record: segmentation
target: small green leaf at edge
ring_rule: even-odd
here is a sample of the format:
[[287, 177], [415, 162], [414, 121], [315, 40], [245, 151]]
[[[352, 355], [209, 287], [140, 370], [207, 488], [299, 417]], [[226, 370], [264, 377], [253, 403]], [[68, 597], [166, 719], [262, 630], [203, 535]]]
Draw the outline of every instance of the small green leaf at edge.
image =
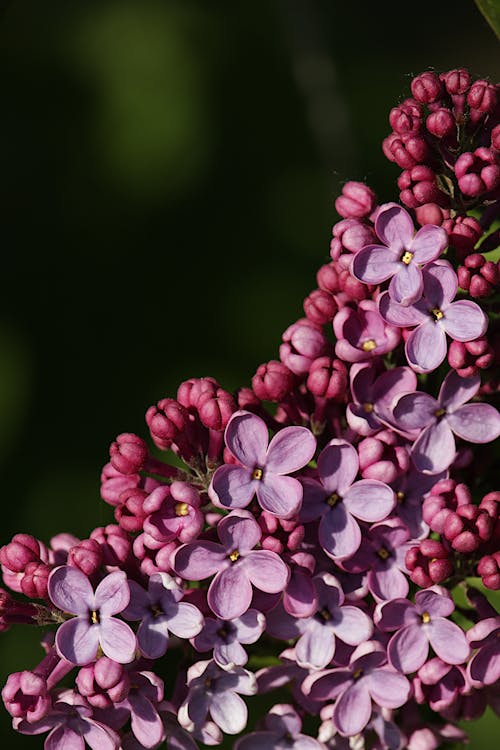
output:
[[500, 4], [499, 0], [475, 0], [477, 6], [495, 33], [498, 39], [500, 39]]

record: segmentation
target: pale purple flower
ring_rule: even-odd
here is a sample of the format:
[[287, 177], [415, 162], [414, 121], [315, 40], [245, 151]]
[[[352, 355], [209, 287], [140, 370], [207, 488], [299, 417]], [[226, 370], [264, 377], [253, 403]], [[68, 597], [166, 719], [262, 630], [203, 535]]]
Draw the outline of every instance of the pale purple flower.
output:
[[213, 650], [213, 659], [223, 670], [235, 666], [244, 666], [248, 660], [248, 655], [241, 644], [251, 644], [257, 641], [265, 630], [266, 618], [262, 613], [254, 609], [249, 609], [238, 618], [231, 620], [216, 619], [206, 617], [202, 631], [191, 641], [196, 650], [201, 652]]
[[456, 451], [455, 436], [472, 443], [487, 443], [496, 439], [500, 434], [500, 414], [493, 405], [481, 402], [468, 403], [478, 392], [481, 380], [479, 375], [466, 378], [460, 377], [455, 370], [451, 370], [443, 381], [437, 400], [427, 393], [418, 391], [401, 396], [394, 407], [393, 413], [396, 424], [404, 429], [421, 431], [411, 450], [411, 457], [417, 470], [430, 474], [436, 474], [446, 470], [454, 460]]
[[430, 224], [423, 226], [415, 233], [413, 222], [408, 212], [400, 206], [390, 203], [379, 207], [375, 222], [375, 232], [383, 244], [370, 244], [363, 248], [354, 256], [351, 269], [353, 276], [366, 284], [378, 284], [391, 278], [388, 293], [394, 301], [403, 305], [410, 305], [421, 297], [423, 289], [422, 271], [420, 267], [438, 258], [448, 245], [448, 236], [443, 228]]
[[378, 301], [380, 313], [387, 323], [402, 327], [416, 327], [411, 332], [405, 344], [406, 358], [411, 367], [418, 373], [432, 372], [444, 361], [447, 351], [447, 335], [458, 342], [468, 342], [481, 336], [487, 331], [488, 319], [477, 303], [467, 300], [454, 301], [458, 286], [458, 278], [450, 263], [444, 260], [429, 263], [423, 270], [424, 295], [414, 304], [406, 306], [392, 300], [388, 291], [381, 294]]
[[271, 708], [264, 720], [264, 728], [260, 731], [256, 731], [241, 738], [234, 744], [234, 750], [320, 750], [323, 746], [315, 739], [301, 733], [302, 723], [301, 719], [293, 707], [287, 704], [277, 704]]
[[255, 494], [262, 509], [281, 518], [288, 518], [296, 514], [302, 502], [302, 486], [298, 480], [288, 475], [304, 467], [314, 455], [316, 447], [316, 440], [311, 431], [301, 426], [286, 427], [278, 431], [269, 442], [269, 435], [267, 426], [263, 419], [247, 411], [238, 411], [233, 414], [227, 425], [225, 432], [225, 443], [240, 464], [223, 464], [214, 473], [208, 492], [213, 503], [218, 506], [231, 509], [247, 507]]
[[396, 631], [388, 643], [387, 652], [390, 663], [401, 672], [408, 673], [418, 670], [428, 658], [429, 644], [441, 659], [448, 664], [455, 665], [464, 663], [469, 656], [470, 650], [465, 633], [458, 625], [446, 618], [454, 611], [455, 605], [447, 590], [439, 586], [432, 586], [425, 590], [418, 591], [415, 596], [415, 605], [403, 598], [397, 598], [377, 605], [374, 617], [375, 622], [382, 631]]
[[197, 662], [188, 669], [188, 694], [179, 709], [178, 718], [181, 726], [198, 736], [210, 715], [212, 720], [224, 733], [234, 735], [242, 731], [246, 727], [248, 713], [246, 705], [240, 695], [254, 695], [257, 691], [256, 679], [254, 674], [240, 667], [236, 667], [231, 670], [223, 670], [211, 660]]
[[322, 547], [328, 555], [334, 559], [348, 558], [356, 552], [361, 542], [361, 531], [357, 519], [370, 522], [381, 521], [387, 517], [395, 506], [395, 494], [389, 486], [379, 480], [364, 480], [354, 481], [359, 469], [359, 459], [355, 448], [346, 441], [333, 438], [318, 456], [318, 468], [319, 482], [310, 478], [303, 478], [304, 490], [304, 500], [300, 518], [306, 523], [320, 516], [319, 533], [319, 540]]
[[53, 604], [62, 610], [76, 616], [63, 623], [56, 632], [56, 646], [61, 656], [76, 665], [84, 665], [96, 660], [99, 645], [105, 655], [120, 663], [128, 663], [134, 659], [136, 647], [136, 638], [130, 627], [124, 621], [112, 616], [123, 611], [129, 602], [130, 592], [126, 574], [122, 571], [115, 571], [104, 577], [97, 587], [95, 593], [89, 580], [79, 569], [71, 566], [59, 566], [51, 572], [48, 582], [48, 593]]
[[54, 710], [43, 718], [33, 722], [29, 722], [25, 719], [21, 720], [14, 719], [13, 724], [15, 729], [23, 734], [30, 735], [40, 734], [49, 731], [45, 744], [46, 750], [83, 750], [86, 743], [94, 750], [118, 750], [120, 743], [120, 736], [108, 726], [92, 718], [92, 710], [81, 696], [74, 691], [68, 690], [61, 693], [58, 700], [54, 705]]
[[347, 362], [357, 362], [370, 360], [395, 349], [401, 338], [398, 328], [387, 323], [381, 316], [377, 308], [377, 304], [372, 300], [361, 300], [355, 309], [349, 306], [343, 307], [335, 316], [333, 320], [333, 327], [336, 338], [335, 353], [338, 358]]
[[353, 402], [349, 403], [346, 410], [346, 416], [349, 426], [359, 434], [365, 436], [372, 435], [384, 426], [392, 426], [392, 405], [399, 395], [417, 389], [417, 379], [415, 374], [409, 367], [396, 367], [389, 370], [385, 370], [380, 374], [374, 363], [353, 363], [350, 372], [350, 383]]
[[418, 671], [413, 681], [415, 696], [418, 703], [426, 703], [435, 711], [440, 712], [449, 707], [461, 692], [471, 691], [465, 676], [465, 671], [461, 666], [447, 664], [438, 657], [434, 657], [426, 662]]
[[137, 641], [140, 651], [146, 658], [155, 659], [164, 655], [167, 651], [169, 639], [169, 631], [181, 638], [188, 639], [197, 635], [203, 628], [204, 619], [199, 609], [190, 603], [182, 602], [184, 592], [171, 576], [166, 573], [155, 573], [149, 578], [148, 591], [134, 581], [129, 581], [131, 595], [129, 604], [121, 614], [126, 620], [141, 620], [137, 633]]
[[338, 639], [349, 645], [356, 646], [370, 638], [373, 631], [372, 621], [360, 608], [350, 604], [345, 604], [345, 596], [339, 581], [329, 573], [323, 572], [314, 577], [313, 581], [317, 590], [317, 610], [311, 617], [295, 618], [288, 615], [278, 607], [271, 611], [268, 631], [275, 637], [288, 639], [300, 636], [295, 646], [295, 657], [298, 665], [305, 668], [322, 669], [328, 665], [334, 657]]
[[267, 593], [275, 594], [284, 591], [289, 578], [289, 568], [275, 552], [254, 549], [260, 540], [262, 531], [250, 512], [236, 509], [218, 522], [217, 530], [221, 543], [202, 540], [183, 545], [176, 550], [173, 557], [173, 568], [184, 579], [197, 581], [214, 576], [208, 590], [208, 604], [216, 616], [226, 621], [239, 617], [248, 610], [252, 599], [252, 586]]
[[411, 688], [409, 681], [401, 674], [388, 665], [385, 651], [379, 643], [369, 641], [357, 647], [353, 653], [348, 667], [329, 670], [310, 675], [304, 682], [304, 691], [317, 700], [325, 700], [336, 699], [332, 719], [340, 734], [344, 736], [352, 736], [362, 732], [371, 718], [373, 705], [391, 709], [399, 708], [407, 701]]
[[500, 616], [494, 616], [480, 621], [467, 631], [467, 638], [471, 647], [477, 650], [468, 665], [467, 672], [474, 684], [491, 685], [500, 679]]
[[426, 537], [429, 531], [429, 525], [423, 520], [422, 507], [424, 499], [438, 481], [448, 477], [448, 472], [441, 472], [436, 475], [424, 474], [412, 468], [405, 474], [399, 475], [391, 484], [396, 494], [397, 502], [393, 514], [403, 521], [409, 529], [411, 539], [417, 540]]
[[186, 543], [195, 539], [203, 528], [204, 516], [200, 509], [201, 499], [199, 493], [190, 485], [184, 482], [173, 482], [170, 486], [162, 485], [153, 490], [143, 503], [143, 512], [148, 516], [144, 519], [143, 528], [147, 542], [150, 538], [156, 542], [165, 543], [177, 538], [182, 543]]

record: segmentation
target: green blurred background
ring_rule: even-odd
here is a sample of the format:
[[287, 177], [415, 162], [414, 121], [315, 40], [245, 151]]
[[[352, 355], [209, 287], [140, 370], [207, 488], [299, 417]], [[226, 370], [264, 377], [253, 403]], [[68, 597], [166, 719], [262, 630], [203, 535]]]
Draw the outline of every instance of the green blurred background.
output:
[[[148, 406], [164, 396], [173, 396], [180, 380], [212, 374], [228, 390], [248, 384], [258, 364], [277, 356], [282, 331], [302, 314], [302, 300], [315, 286], [315, 272], [329, 257], [331, 226], [338, 219], [332, 203], [347, 179], [367, 180], [383, 201], [397, 199], [397, 169], [381, 152], [391, 107], [409, 94], [410, 77], [424, 70], [467, 66], [475, 76], [500, 80], [499, 42], [472, 0], [422, 0], [417, 4], [296, 0], [240, 2], [227, 0], [65, 0], [4, 0], [0, 17], [2, 293], [0, 300], [0, 455], [3, 518], [0, 545], [22, 530], [45, 540], [64, 529], [82, 537], [113, 519], [111, 511], [99, 498], [99, 475], [114, 436], [126, 430], [146, 436], [144, 414]], [[41, 658], [37, 633], [21, 627], [0, 637], [0, 683], [12, 671], [33, 667]], [[1, 748], [42, 748], [42, 739], [14, 735], [5, 711], [0, 712]], [[498, 721], [490, 714], [472, 728], [471, 748], [492, 749]]]

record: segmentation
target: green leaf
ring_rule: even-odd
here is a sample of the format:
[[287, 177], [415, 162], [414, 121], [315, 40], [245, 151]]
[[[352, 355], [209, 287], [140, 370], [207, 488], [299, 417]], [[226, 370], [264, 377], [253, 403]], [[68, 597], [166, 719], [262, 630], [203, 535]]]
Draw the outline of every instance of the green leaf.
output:
[[475, 0], [477, 6], [499, 39], [500, 39], [500, 0]]

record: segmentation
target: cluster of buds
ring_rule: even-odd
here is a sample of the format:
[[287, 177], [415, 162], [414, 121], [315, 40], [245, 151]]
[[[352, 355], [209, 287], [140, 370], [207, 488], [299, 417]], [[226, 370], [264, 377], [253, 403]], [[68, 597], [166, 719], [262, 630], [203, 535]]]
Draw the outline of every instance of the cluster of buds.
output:
[[[500, 588], [500, 492], [491, 487], [493, 450], [500, 435], [498, 338], [492, 301], [498, 284], [498, 260], [470, 250], [495, 221], [498, 205], [500, 132], [496, 86], [459, 71], [420, 74], [412, 82], [412, 96], [390, 112], [393, 133], [384, 143], [384, 152], [404, 170], [399, 180], [402, 203], [380, 202], [370, 186], [349, 180], [334, 204], [340, 219], [333, 227], [329, 261], [317, 271], [316, 284], [303, 302], [304, 315], [286, 327], [275, 358], [258, 366], [249, 384], [229, 393], [212, 377], [191, 378], [180, 384], [175, 397], [163, 397], [145, 411], [146, 437], [127, 432], [117, 435], [101, 473], [101, 496], [113, 517], [82, 539], [64, 532], [45, 543], [27, 534], [17, 534], [0, 549], [0, 563], [5, 589], [0, 589], [0, 631], [21, 624], [44, 628], [40, 664], [9, 676], [1, 694], [15, 730], [30, 735], [46, 733], [45, 750], [88, 746], [105, 750], [192, 750], [233, 738], [235, 750], [346, 750], [357, 746], [369, 750], [435, 750], [447, 741], [466, 742], [462, 721], [499, 708], [500, 666], [500, 616], [486, 594]], [[247, 697], [266, 694], [267, 714], [255, 716]], [[488, 253], [495, 253], [494, 230], [484, 240]]]

